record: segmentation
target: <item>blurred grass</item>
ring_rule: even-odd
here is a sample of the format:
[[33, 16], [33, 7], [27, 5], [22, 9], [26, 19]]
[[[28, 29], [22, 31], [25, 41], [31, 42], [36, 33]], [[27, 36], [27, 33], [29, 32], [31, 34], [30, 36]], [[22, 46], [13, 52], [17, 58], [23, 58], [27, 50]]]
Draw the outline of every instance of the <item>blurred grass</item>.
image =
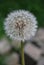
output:
[[28, 10], [34, 14], [37, 18], [38, 22], [38, 26], [40, 27], [44, 27], [44, 0], [0, 0], [0, 39], [4, 34], [5, 32], [4, 31], [3, 24], [4, 20], [7, 16], [8, 13], [14, 10], [23, 9]]
[[5, 56], [0, 56], [0, 65], [5, 65], [5, 63], [3, 62], [5, 58]]

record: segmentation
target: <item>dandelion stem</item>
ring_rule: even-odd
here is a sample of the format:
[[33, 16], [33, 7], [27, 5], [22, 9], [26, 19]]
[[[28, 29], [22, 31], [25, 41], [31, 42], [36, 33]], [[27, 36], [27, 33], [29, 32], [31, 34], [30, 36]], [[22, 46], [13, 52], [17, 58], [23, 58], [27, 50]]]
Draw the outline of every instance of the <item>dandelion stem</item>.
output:
[[21, 41], [21, 64], [24, 65], [25, 65], [24, 54], [24, 43], [25, 42]]

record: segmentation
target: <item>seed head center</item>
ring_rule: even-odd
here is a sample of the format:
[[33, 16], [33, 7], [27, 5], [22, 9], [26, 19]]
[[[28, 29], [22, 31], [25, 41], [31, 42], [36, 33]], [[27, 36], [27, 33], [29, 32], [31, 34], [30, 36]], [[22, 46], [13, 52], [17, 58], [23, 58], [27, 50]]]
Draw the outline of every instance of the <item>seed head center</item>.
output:
[[23, 29], [25, 29], [23, 28], [27, 25], [23, 22], [25, 21], [20, 20], [22, 21], [17, 21], [16, 24], [16, 28]]

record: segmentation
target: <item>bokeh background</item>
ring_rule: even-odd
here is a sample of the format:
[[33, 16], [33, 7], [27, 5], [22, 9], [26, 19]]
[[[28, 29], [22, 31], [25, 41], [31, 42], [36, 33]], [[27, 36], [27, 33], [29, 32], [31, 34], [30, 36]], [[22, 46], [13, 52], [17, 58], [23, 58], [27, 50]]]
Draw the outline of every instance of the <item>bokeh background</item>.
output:
[[[37, 33], [40, 33], [40, 36], [43, 36], [44, 35], [44, 31], [43, 30], [44, 30], [44, 0], [0, 0], [0, 39], [2, 39], [3, 38], [3, 36], [7, 36], [5, 35], [4, 26], [3, 24], [4, 23], [4, 20], [7, 17], [7, 14], [9, 14], [9, 12], [12, 12], [14, 10], [24, 9], [24, 10], [27, 10], [34, 14], [36, 17], [38, 22], [38, 29], [40, 29], [40, 32]], [[2, 61], [4, 59], [4, 56], [0, 56], [0, 65], [1, 65]], [[42, 32], [41, 32], [41, 29], [40, 28], [42, 28]], [[43, 35], [41, 35], [43, 31]], [[44, 39], [44, 37], [43, 38]], [[41, 33], [40, 32], [41, 32]], [[5, 39], [4, 39], [5, 40]], [[4, 43], [5, 43], [5, 42]]]

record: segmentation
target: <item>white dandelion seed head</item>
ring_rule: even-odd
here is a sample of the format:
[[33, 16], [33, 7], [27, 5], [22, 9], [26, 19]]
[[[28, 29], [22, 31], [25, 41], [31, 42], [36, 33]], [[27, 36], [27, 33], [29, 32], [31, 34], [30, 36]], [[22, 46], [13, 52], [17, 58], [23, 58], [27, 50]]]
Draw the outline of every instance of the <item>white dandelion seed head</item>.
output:
[[11, 12], [5, 20], [4, 27], [7, 35], [11, 37], [9, 38], [12, 38], [13, 40], [17, 39], [15, 40], [29, 40], [33, 35], [34, 37], [36, 30], [37, 32], [37, 22], [36, 18], [33, 14], [28, 11], [22, 10], [17, 10], [19, 11], [15, 11]]

